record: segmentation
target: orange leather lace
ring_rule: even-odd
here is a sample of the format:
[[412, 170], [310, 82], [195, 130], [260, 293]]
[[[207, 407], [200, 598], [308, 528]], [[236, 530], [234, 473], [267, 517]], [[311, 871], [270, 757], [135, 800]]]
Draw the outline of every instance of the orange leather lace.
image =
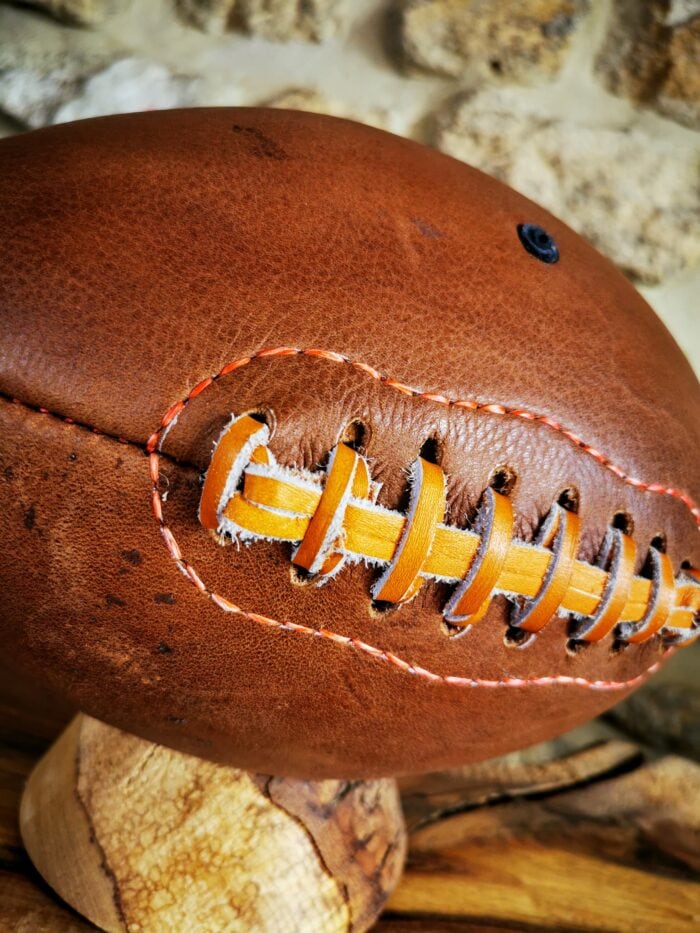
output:
[[313, 473], [279, 466], [268, 448], [269, 427], [247, 414], [231, 420], [218, 442], [203, 485], [199, 519], [206, 528], [244, 540], [273, 540], [293, 543], [292, 562], [321, 584], [338, 572], [346, 561], [374, 563], [381, 571], [372, 588], [372, 598], [383, 603], [402, 604], [413, 598], [428, 579], [457, 584], [443, 612], [448, 622], [465, 627], [482, 620], [495, 594], [504, 594], [514, 602], [510, 624], [532, 634], [538, 632], [556, 615], [571, 614], [575, 639], [595, 642], [613, 633], [620, 640], [638, 644], [658, 634], [673, 644], [687, 644], [700, 634], [700, 578], [696, 570], [686, 569], [675, 580], [669, 556], [652, 547], [644, 576], [633, 575], [637, 552], [633, 539], [616, 527], [609, 531], [595, 565], [577, 559], [581, 526], [577, 514], [555, 503], [532, 544], [513, 538], [514, 516], [510, 498], [490, 488], [485, 491], [473, 531], [445, 524], [446, 486], [442, 467], [419, 456], [412, 468], [409, 506], [406, 515], [376, 504], [377, 486], [372, 482], [366, 459], [342, 442], [331, 453], [326, 471]]

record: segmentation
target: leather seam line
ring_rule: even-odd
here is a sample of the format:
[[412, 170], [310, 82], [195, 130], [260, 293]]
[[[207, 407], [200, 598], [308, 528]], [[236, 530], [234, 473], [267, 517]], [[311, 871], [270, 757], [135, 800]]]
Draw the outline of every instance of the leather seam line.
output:
[[[257, 624], [278, 630], [319, 638], [357, 651], [426, 682], [464, 688], [519, 688], [527, 686], [576, 686], [603, 692], [632, 689], [647, 680], [677, 649], [671, 648], [664, 651], [662, 658], [640, 674], [626, 681], [596, 680], [566, 675], [550, 675], [528, 678], [506, 677], [500, 680], [437, 674], [417, 665], [413, 665], [390, 652], [384, 651], [355, 638], [351, 638], [325, 629], [315, 629], [295, 623], [283, 622], [244, 610], [207, 588], [193, 567], [184, 560], [175, 539], [162, 516], [162, 498], [157, 486], [158, 476], [153, 481], [153, 461], [162, 458], [181, 466], [188, 466], [155, 449], [165, 428], [170, 427], [188, 401], [219, 378], [259, 358], [301, 355], [324, 357], [327, 351], [299, 350], [288, 348], [277, 348], [270, 351], [263, 350], [226, 366], [218, 373], [195, 386], [184, 400], [171, 407], [163, 417], [161, 426], [151, 437], [144, 448], [135, 441], [109, 433], [89, 424], [51, 411], [45, 407], [31, 404], [1, 391], [0, 398], [9, 404], [19, 406], [36, 414], [41, 414], [133, 448], [149, 455], [153, 485], [152, 508], [169, 553], [184, 576], [201, 592], [223, 611], [239, 615]], [[347, 362], [362, 371], [365, 366], [334, 353], [330, 358], [335, 361]], [[410, 393], [425, 398], [426, 394], [413, 389]]]
[[[645, 671], [626, 681], [595, 680], [567, 675], [549, 675], [525, 678], [507, 676], [499, 680], [439, 674], [409, 662], [393, 654], [362, 641], [327, 629], [315, 629], [299, 623], [284, 622], [243, 609], [224, 597], [208, 588], [195, 569], [184, 557], [173, 533], [167, 524], [163, 512], [164, 502], [159, 487], [159, 468], [160, 446], [190, 400], [201, 394], [219, 378], [230, 374], [250, 364], [256, 358], [280, 358], [303, 355], [350, 365], [377, 380], [407, 394], [433, 400], [444, 399], [443, 404], [451, 404], [445, 397], [422, 392], [387, 379], [372, 368], [332, 351], [280, 347], [262, 350], [227, 364], [218, 373], [203, 380], [194, 387], [185, 398], [171, 405], [161, 418], [160, 424], [147, 441], [146, 450], [149, 455], [149, 469], [151, 480], [151, 506], [166, 548], [179, 570], [196, 589], [222, 610], [264, 627], [319, 639], [353, 649], [376, 661], [384, 662], [424, 682], [462, 688], [488, 688], [493, 689], [568, 685], [603, 691], [612, 691], [630, 689], [640, 684], [656, 671], [676, 649], [665, 650], [662, 657]], [[503, 409], [497, 413], [505, 414], [507, 410]]]
[[[133, 440], [102, 430], [91, 424], [53, 411], [43, 406], [28, 402], [4, 391], [0, 390], [0, 399], [8, 404], [23, 408], [35, 414], [41, 414], [57, 420], [68, 425], [72, 425], [95, 435], [104, 437], [115, 441], [121, 444], [134, 447], [145, 454], [145, 446]], [[162, 455], [167, 459], [167, 454]]]
[[[0, 390], [0, 402], [4, 402], [9, 405], [24, 409], [34, 414], [42, 415], [102, 438], [113, 441], [124, 446], [130, 447], [144, 456], [148, 455], [145, 445], [131, 439], [116, 435], [98, 428], [88, 423], [52, 411], [42, 406], [34, 405]], [[161, 451], [160, 455], [162, 459], [175, 466], [185, 469], [191, 469], [199, 475], [201, 471], [196, 465], [187, 461], [181, 460]]]

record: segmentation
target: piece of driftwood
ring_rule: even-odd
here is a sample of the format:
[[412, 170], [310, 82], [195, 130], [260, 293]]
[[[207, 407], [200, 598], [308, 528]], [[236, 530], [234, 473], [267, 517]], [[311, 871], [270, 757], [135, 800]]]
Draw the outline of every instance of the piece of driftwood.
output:
[[[603, 723], [596, 723], [523, 753], [457, 771], [402, 780], [403, 801], [411, 831], [408, 864], [401, 881], [375, 928], [380, 933], [445, 933], [521, 931], [696, 931], [700, 925], [700, 804], [699, 765], [680, 756], [658, 755]], [[12, 678], [0, 677], [0, 856], [0, 931], [53, 933], [94, 928], [57, 899], [32, 868], [19, 839], [16, 817], [23, 783], [40, 753], [65, 722], [67, 711], [33, 690], [7, 692]], [[686, 666], [700, 655], [691, 649], [682, 653]]]
[[405, 836], [397, 788], [394, 780], [309, 782], [256, 775], [182, 754], [135, 737], [83, 715], [77, 716], [31, 773], [20, 806], [20, 829], [29, 857], [48, 884], [77, 911], [106, 931], [157, 930], [284, 930], [290, 933], [364, 931], [372, 925], [401, 874], [405, 852]]
[[[536, 747], [541, 755], [535, 756], [530, 753], [516, 753], [466, 767], [424, 776], [405, 778], [399, 781], [404, 812], [409, 830], [413, 831], [454, 814], [487, 805], [493, 806], [520, 797], [527, 798], [556, 792], [568, 787], [579, 786], [591, 779], [599, 780], [605, 775], [618, 774], [639, 764], [643, 759], [643, 753], [637, 744], [612, 738], [609, 732], [596, 723], [571, 734], [574, 740], [564, 745], [559, 739]], [[589, 744], [578, 748], [579, 737], [587, 739]]]
[[[643, 930], [692, 931], [700, 926], [700, 765], [673, 755], [651, 760], [630, 743], [611, 741], [546, 765], [534, 765], [531, 790], [523, 782], [525, 766], [512, 786], [480, 805], [462, 776], [466, 789], [461, 807], [452, 789], [445, 809], [445, 786], [455, 775], [435, 775], [423, 779], [420, 818], [410, 837], [410, 858], [401, 884], [389, 902], [387, 911], [409, 916], [422, 915], [515, 925], [520, 929], [639, 931]], [[490, 768], [502, 779], [503, 764], [491, 761], [481, 769]], [[415, 781], [405, 802], [410, 806], [420, 789]], [[483, 772], [475, 783], [478, 798], [483, 793]], [[570, 780], [578, 772], [580, 782]]]

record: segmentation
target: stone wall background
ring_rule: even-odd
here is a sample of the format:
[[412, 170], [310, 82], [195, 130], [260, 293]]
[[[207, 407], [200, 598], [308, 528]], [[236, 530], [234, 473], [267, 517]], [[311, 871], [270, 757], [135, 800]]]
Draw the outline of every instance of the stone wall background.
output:
[[494, 174], [558, 214], [614, 260], [645, 294], [700, 371], [700, 0], [33, 0], [24, 4], [0, 0], [0, 135], [98, 114], [193, 105], [272, 104], [352, 117], [425, 142]]

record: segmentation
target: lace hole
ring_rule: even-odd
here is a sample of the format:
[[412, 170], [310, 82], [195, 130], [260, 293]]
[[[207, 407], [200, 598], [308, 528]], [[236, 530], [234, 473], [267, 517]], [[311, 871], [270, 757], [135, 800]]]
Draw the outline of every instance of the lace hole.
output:
[[380, 617], [384, 616], [398, 608], [398, 604], [394, 604], [383, 600], [373, 600], [370, 602], [369, 611], [371, 617]]
[[489, 486], [499, 493], [505, 496], [510, 496], [514, 488], [517, 481], [517, 475], [513, 469], [506, 465], [502, 465], [494, 469], [489, 479]]
[[521, 649], [526, 647], [533, 643], [536, 637], [535, 633], [529, 632], [523, 629], [518, 628], [514, 626], [508, 626], [503, 638], [504, 645], [509, 648], [516, 648]]
[[580, 504], [580, 497], [578, 489], [574, 486], [570, 486], [561, 491], [557, 499], [557, 503], [564, 509], [573, 513], [578, 513]]
[[423, 459], [434, 464], [439, 465], [442, 452], [442, 441], [438, 436], [432, 435], [425, 440], [420, 449], [419, 456]]
[[345, 444], [358, 452], [366, 450], [369, 440], [370, 434], [370, 430], [367, 424], [357, 417], [348, 422], [345, 426], [338, 441]]
[[611, 525], [614, 528], [629, 536], [631, 536], [634, 530], [634, 522], [630, 514], [622, 510], [615, 513], [612, 520]]

